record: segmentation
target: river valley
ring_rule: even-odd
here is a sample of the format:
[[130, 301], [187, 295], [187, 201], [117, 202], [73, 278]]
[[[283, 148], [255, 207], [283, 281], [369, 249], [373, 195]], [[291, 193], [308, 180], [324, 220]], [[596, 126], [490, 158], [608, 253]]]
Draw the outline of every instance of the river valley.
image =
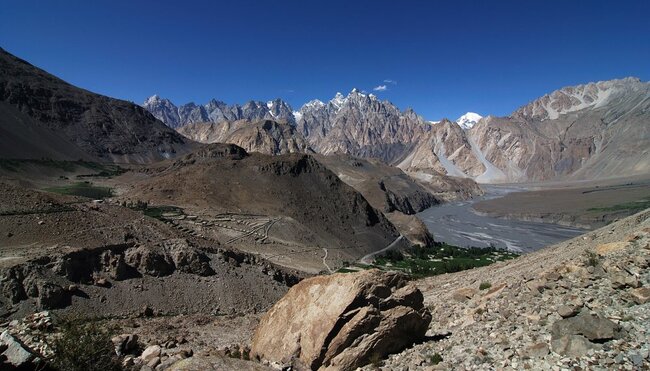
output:
[[491, 186], [483, 186], [486, 195], [472, 200], [457, 202], [453, 202], [430, 208], [416, 215], [423, 221], [434, 236], [435, 240], [463, 247], [473, 246], [478, 247], [486, 247], [491, 245], [517, 252], [528, 252], [575, 237], [586, 232], [586, 230], [577, 228], [554, 224], [523, 221], [480, 215], [473, 210], [473, 205], [480, 201], [502, 197], [510, 193], [525, 191], [524, 188], [509, 186]]

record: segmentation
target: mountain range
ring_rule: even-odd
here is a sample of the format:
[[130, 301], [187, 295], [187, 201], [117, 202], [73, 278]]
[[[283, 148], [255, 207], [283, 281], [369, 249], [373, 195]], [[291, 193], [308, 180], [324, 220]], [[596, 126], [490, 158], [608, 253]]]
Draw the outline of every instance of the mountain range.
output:
[[[329, 101], [312, 100], [293, 112], [290, 105], [278, 99], [266, 103], [250, 101], [243, 106], [220, 103], [217, 111], [208, 108], [217, 106], [214, 100], [202, 107], [192, 103], [177, 107], [167, 100], [155, 96], [148, 99], [143, 106], [168, 125], [182, 128], [190, 123], [197, 126], [179, 130], [189, 138], [203, 142], [228, 141], [227, 136], [219, 133], [230, 132], [224, 125], [232, 117], [239, 121], [273, 120], [292, 127], [271, 133], [257, 130], [252, 134], [276, 138], [283, 143], [297, 142], [294, 150], [307, 147], [321, 154], [343, 153], [363, 158], [376, 158], [402, 169], [421, 179], [437, 174], [471, 178], [484, 183], [539, 181], [565, 179], [591, 179], [646, 174], [650, 171], [650, 154], [646, 148], [650, 137], [647, 123], [650, 119], [650, 84], [634, 77], [562, 88], [524, 105], [506, 117], [482, 116], [470, 111], [456, 120], [426, 121], [410, 108], [403, 111], [390, 102], [354, 89], [346, 96], [338, 93]], [[282, 153], [282, 149], [270, 151], [268, 144], [261, 151], [267, 153]], [[247, 150], [256, 151], [255, 145], [248, 145]], [[248, 142], [240, 137], [235, 144]], [[190, 111], [202, 114], [183, 115]], [[211, 122], [207, 129], [204, 122]]]
[[200, 142], [224, 142], [236, 144], [251, 152], [277, 154], [301, 152], [327, 155], [342, 153], [361, 158], [377, 158], [389, 165], [396, 166], [423, 182], [441, 175], [469, 178], [484, 183], [598, 179], [649, 174], [650, 170], [650, 125], [650, 83], [631, 77], [562, 88], [524, 105], [506, 117], [482, 116], [470, 112], [454, 122], [446, 119], [436, 122], [427, 121], [410, 108], [402, 110], [390, 102], [354, 89], [347, 95], [338, 93], [327, 102], [312, 100], [296, 111], [287, 103], [279, 99], [267, 102], [251, 101], [241, 105], [228, 105], [215, 99], [203, 105], [191, 103], [180, 106], [157, 96], [147, 99], [143, 106], [93, 93], [73, 86], [0, 49], [0, 129], [0, 155], [4, 158], [43, 158], [131, 163], [147, 163], [192, 152]]
[[250, 101], [242, 105], [236, 104], [232, 105], [213, 99], [202, 105], [191, 103], [177, 106], [167, 99], [161, 98], [157, 95], [153, 95], [141, 105], [153, 114], [157, 118], [172, 128], [177, 128], [188, 124], [210, 122], [214, 123], [229, 122], [241, 120], [255, 121], [264, 120], [273, 120], [282, 123], [296, 123], [290, 105], [280, 99], [265, 102], [257, 101]]

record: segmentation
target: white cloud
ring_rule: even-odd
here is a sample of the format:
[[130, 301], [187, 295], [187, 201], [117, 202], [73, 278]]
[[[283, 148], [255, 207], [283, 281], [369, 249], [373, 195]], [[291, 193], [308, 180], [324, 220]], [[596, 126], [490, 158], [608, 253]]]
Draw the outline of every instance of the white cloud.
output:
[[395, 81], [390, 79], [387, 79], [383, 80], [383, 82], [388, 84], [397, 85], [397, 81]]
[[379, 85], [372, 89], [375, 91], [384, 91], [388, 90], [387, 85]]

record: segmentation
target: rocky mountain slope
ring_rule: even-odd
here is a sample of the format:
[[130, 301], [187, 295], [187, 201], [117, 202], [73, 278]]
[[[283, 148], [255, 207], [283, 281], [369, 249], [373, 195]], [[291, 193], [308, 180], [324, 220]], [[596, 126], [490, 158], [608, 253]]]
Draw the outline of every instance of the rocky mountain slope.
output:
[[650, 137], [650, 84], [633, 78], [626, 78], [564, 88], [543, 97], [521, 108], [506, 118], [489, 118], [479, 123], [470, 133], [470, 137], [478, 145], [486, 159], [503, 171], [509, 180], [542, 180], [558, 178], [589, 179], [648, 174], [650, 170], [650, 153], [648, 146]]
[[[380, 211], [371, 206], [362, 195], [346, 184], [315, 158], [306, 154], [294, 154], [271, 156], [253, 153], [249, 154], [234, 145], [212, 144], [178, 160], [165, 162], [144, 171], [132, 181], [128, 179], [115, 180], [127, 185], [122, 192], [124, 198], [146, 201], [155, 205], [175, 205], [191, 212], [206, 223], [194, 223], [199, 233], [212, 235], [228, 246], [259, 254], [280, 264], [312, 272], [338, 268], [345, 261], [353, 261], [367, 254], [387, 246], [397, 239], [399, 233]], [[124, 177], [133, 177], [132, 173]]]
[[420, 137], [430, 130], [430, 126], [411, 109], [402, 112], [398, 108], [388, 101], [380, 101], [375, 95], [362, 93], [355, 89], [345, 96], [339, 93], [327, 103], [315, 100], [304, 105], [299, 111], [297, 117], [297, 128], [309, 142], [315, 151], [322, 154], [343, 153], [350, 154], [356, 157], [371, 158], [379, 158], [389, 164], [397, 163], [416, 146]]
[[393, 356], [381, 364], [380, 369], [474, 369], [478, 370], [513, 369], [549, 370], [554, 369], [611, 369], [640, 370], [650, 368], [650, 345], [648, 341], [650, 318], [650, 208], [640, 213], [574, 239], [527, 254], [513, 260], [458, 273], [432, 277], [417, 281], [417, 285], [424, 295], [426, 307], [430, 308], [433, 319], [428, 333], [431, 339]]
[[433, 238], [423, 223], [415, 214], [442, 202], [456, 200], [464, 200], [483, 194], [480, 188], [473, 180], [456, 178], [437, 174], [428, 178], [417, 179], [407, 174], [398, 168], [390, 166], [377, 159], [362, 159], [342, 154], [334, 154], [326, 156], [317, 154], [316, 158], [339, 177], [344, 182], [352, 187], [363, 195], [373, 207], [381, 210], [406, 238], [412, 242], [426, 246], [433, 242]]
[[[2, 181], [0, 185], [0, 278], [0, 317], [21, 316], [37, 310], [71, 310], [80, 315], [93, 317], [114, 316], [137, 316], [142, 314], [145, 307], [152, 313], [186, 314], [212, 312], [216, 310], [224, 314], [248, 312], [254, 308], [260, 310], [276, 301], [285, 289], [290, 273], [262, 259], [220, 245], [217, 241], [187, 233], [161, 221], [143, 216], [141, 211], [133, 210], [115, 203], [98, 203], [86, 198], [46, 193]], [[218, 307], [208, 304], [208, 296], [220, 298]], [[194, 289], [208, 295], [196, 297]], [[237, 292], [245, 289], [248, 294], [244, 297]]]
[[194, 103], [189, 103], [177, 106], [168, 99], [162, 98], [157, 95], [153, 95], [146, 100], [142, 106], [160, 120], [172, 128], [178, 128], [188, 124], [210, 122], [217, 124], [225, 122], [232, 122], [242, 120], [253, 122], [264, 120], [271, 120], [283, 123], [296, 124], [291, 106], [287, 103], [279, 99], [266, 102], [256, 101], [250, 101], [242, 105], [236, 104], [230, 105], [214, 99], [203, 105], [198, 105]]
[[313, 152], [305, 139], [299, 134], [294, 126], [269, 120], [252, 123], [246, 120], [233, 121], [235, 122], [226, 121], [205, 123], [206, 122], [190, 123], [178, 128], [178, 132], [188, 138], [201, 143], [230, 143], [242, 147], [248, 152], [256, 152], [273, 155], [299, 152], [304, 153]]
[[99, 161], [134, 162], [148, 162], [171, 157], [190, 150], [192, 143], [154, 118], [150, 113], [141, 107], [131, 103], [103, 96], [75, 87], [20, 59], [0, 48], [0, 137], [0, 158], [22, 158], [89, 159]]
[[[650, 130], [647, 124], [650, 118], [650, 84], [633, 78], [627, 78], [564, 88], [545, 96], [522, 107], [507, 117], [489, 117], [481, 119], [468, 132], [457, 130], [446, 137], [443, 133], [435, 136], [432, 143], [421, 148], [399, 165], [407, 170], [417, 169], [422, 164], [439, 171], [443, 168], [449, 174], [468, 176], [485, 183], [536, 181], [567, 179], [594, 179], [647, 174], [650, 170], [650, 152], [647, 148], [650, 141]], [[444, 147], [435, 143], [444, 139]]]

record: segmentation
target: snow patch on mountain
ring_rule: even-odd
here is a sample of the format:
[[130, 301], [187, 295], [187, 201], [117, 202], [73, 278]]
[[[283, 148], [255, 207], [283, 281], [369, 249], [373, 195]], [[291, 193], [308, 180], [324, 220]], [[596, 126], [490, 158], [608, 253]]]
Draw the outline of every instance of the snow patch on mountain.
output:
[[467, 113], [458, 118], [456, 121], [461, 127], [462, 128], [466, 130], [471, 129], [483, 116], [473, 112], [467, 112]]

